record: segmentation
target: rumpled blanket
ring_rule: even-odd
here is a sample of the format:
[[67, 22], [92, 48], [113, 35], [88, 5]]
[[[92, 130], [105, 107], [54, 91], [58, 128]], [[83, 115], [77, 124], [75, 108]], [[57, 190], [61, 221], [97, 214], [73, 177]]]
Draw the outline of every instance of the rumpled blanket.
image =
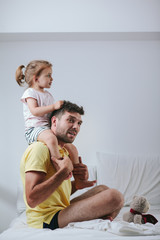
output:
[[80, 222], [75, 222], [68, 224], [67, 228], [74, 228], [87, 229], [91, 229], [103, 231], [107, 231], [114, 234], [124, 236], [142, 236], [147, 235], [145, 236], [152, 235], [160, 235], [160, 224], [158, 223], [154, 225], [150, 223], [142, 224], [143, 225], [138, 224], [130, 223], [123, 221], [118, 222], [116, 221], [105, 220], [99, 219], [94, 219], [96, 220], [92, 220]]

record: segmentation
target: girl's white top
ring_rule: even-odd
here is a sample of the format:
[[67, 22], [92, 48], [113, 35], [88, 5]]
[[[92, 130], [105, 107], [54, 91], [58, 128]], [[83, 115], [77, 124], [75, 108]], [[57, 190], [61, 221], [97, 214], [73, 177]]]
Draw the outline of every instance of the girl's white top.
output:
[[36, 91], [36, 90], [32, 88], [28, 88], [23, 94], [21, 98], [21, 100], [23, 103], [23, 112], [25, 123], [25, 130], [27, 130], [32, 127], [47, 126], [49, 126], [49, 117], [51, 113], [47, 114], [46, 114], [43, 116], [36, 116], [32, 115], [32, 114], [29, 109], [26, 100], [28, 98], [33, 98], [37, 100], [37, 103], [39, 107], [41, 106], [45, 106], [53, 104], [55, 101], [52, 95], [47, 91], [46, 90], [43, 92]]

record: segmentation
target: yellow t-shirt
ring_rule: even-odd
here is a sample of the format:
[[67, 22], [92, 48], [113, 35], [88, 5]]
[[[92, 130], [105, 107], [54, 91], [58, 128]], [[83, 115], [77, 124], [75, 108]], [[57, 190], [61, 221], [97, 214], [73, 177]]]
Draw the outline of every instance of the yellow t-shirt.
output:
[[[43, 222], [49, 224], [56, 212], [65, 208], [70, 205], [71, 186], [71, 182], [70, 179], [66, 180], [64, 180], [60, 186], [49, 196], [49, 198], [34, 208], [30, 208], [27, 203], [25, 193], [25, 173], [28, 171], [38, 171], [45, 172], [46, 174], [46, 180], [55, 174], [55, 170], [50, 160], [50, 154], [48, 149], [46, 145], [40, 142], [34, 142], [33, 144], [29, 145], [24, 154], [21, 161], [20, 167], [20, 171], [23, 184], [24, 194], [24, 199], [26, 206], [26, 208], [27, 222], [30, 227], [39, 228], [43, 228]], [[62, 157], [69, 154], [65, 148], [60, 148], [59, 151]]]

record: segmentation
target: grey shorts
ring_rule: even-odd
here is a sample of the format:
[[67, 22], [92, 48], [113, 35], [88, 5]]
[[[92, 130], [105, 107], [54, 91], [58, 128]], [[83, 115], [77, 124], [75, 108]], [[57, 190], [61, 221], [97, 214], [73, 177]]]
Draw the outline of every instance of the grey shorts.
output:
[[37, 139], [39, 135], [42, 131], [50, 129], [48, 126], [42, 126], [40, 127], [34, 127], [30, 128], [26, 131], [25, 132], [25, 137], [28, 143], [29, 144], [30, 144], [37, 141]]

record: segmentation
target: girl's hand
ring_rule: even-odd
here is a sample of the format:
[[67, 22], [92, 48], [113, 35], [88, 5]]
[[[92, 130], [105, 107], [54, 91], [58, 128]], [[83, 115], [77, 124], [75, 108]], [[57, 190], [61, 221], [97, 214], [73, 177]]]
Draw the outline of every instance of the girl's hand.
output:
[[58, 101], [57, 102], [53, 104], [54, 110], [52, 111], [59, 109], [60, 109], [64, 102], [65, 101], [60, 100]]

